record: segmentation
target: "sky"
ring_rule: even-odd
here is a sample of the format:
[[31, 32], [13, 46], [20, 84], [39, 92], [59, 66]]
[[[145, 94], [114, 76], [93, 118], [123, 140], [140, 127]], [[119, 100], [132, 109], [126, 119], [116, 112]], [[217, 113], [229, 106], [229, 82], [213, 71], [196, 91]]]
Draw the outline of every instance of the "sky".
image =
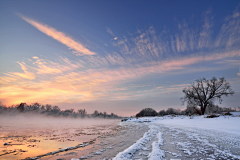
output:
[[96, 110], [102, 112], [113, 113], [123, 116], [132, 116], [144, 108], [152, 108], [158, 111], [166, 108], [184, 109], [186, 105], [182, 105], [180, 98], [184, 96], [182, 90], [197, 79], [204, 77], [208, 79], [214, 77], [218, 78], [223, 77], [229, 82], [235, 94], [224, 99], [220, 107], [230, 107], [234, 108], [240, 106], [240, 1], [194, 1], [190, 0], [182, 1], [173, 0], [165, 1], [124, 0], [118, 1], [105, 0], [77, 1], [58, 0], [58, 1], [33, 0], [11, 1], [0, 0], [0, 102], [8, 106], [24, 102], [30, 104], [36, 102], [47, 104], [57, 105], [62, 109], [86, 109], [89, 114]]

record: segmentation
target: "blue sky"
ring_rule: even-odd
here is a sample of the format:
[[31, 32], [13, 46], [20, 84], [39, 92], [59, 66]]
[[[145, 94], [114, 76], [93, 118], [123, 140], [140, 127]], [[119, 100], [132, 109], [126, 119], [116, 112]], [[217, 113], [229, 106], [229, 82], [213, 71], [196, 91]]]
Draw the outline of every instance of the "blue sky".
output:
[[150, 107], [157, 110], [169, 108], [182, 109], [186, 107], [181, 105], [182, 89], [198, 78], [225, 77], [235, 92], [233, 96], [225, 98], [220, 107], [239, 107], [240, 68], [240, 20], [239, 1], [115, 1], [0, 1], [0, 86], [1, 102], [8, 105], [23, 102], [30, 103], [37, 102], [58, 105], [61, 109], [70, 108], [78, 109], [85, 108], [89, 113], [95, 110], [111, 112], [121, 115], [132, 115], [143, 108]]

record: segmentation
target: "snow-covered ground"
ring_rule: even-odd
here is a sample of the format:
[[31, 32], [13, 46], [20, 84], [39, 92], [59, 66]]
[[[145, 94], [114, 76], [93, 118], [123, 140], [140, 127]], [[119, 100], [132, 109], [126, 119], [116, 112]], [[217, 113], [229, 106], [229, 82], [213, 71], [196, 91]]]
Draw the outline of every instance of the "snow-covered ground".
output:
[[[155, 117], [133, 118], [130, 119], [120, 124], [124, 126], [127, 123], [141, 123], [148, 124], [150, 130], [144, 134], [142, 138], [141, 138], [132, 145], [116, 155], [112, 160], [147, 159], [151, 160], [174, 159], [240, 159], [240, 113], [235, 112], [232, 116], [220, 116], [216, 118], [204, 118], [204, 116], [195, 116], [190, 119], [189, 117], [185, 116], [173, 116]], [[151, 148], [147, 153], [145, 148]]]
[[149, 117], [141, 118], [135, 119], [137, 118], [132, 118], [127, 122], [144, 122], [148, 121], [154, 123], [167, 125], [172, 126], [187, 128], [191, 128], [206, 129], [221, 132], [233, 134], [240, 135], [240, 112], [232, 112], [233, 116], [220, 116], [216, 118], [203, 118], [206, 116], [193, 116], [191, 120], [188, 116], [174, 116], [154, 117]]

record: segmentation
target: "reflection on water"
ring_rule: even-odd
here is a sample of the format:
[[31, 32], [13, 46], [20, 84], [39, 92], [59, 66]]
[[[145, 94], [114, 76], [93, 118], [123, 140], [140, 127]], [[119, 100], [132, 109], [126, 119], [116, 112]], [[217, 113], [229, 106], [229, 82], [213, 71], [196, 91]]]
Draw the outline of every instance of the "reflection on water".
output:
[[[23, 159], [27, 157], [33, 157], [51, 152], [56, 151], [62, 148], [70, 147], [90, 140], [109, 132], [113, 126], [112, 125], [120, 121], [118, 120], [105, 120], [83, 119], [50, 119], [28, 118], [23, 118], [15, 117], [15, 120], [10, 120], [5, 117], [0, 119], [1, 122], [0, 127], [0, 159]], [[4, 143], [8, 143], [5, 146]]]

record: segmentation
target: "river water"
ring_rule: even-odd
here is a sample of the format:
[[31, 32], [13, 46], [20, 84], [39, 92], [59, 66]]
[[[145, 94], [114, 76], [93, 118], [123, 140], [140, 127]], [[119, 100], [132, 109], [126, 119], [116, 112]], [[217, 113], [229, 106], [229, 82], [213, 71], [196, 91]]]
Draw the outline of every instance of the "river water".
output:
[[34, 157], [68, 147], [75, 146], [84, 142], [87, 142], [98, 137], [108, 133], [113, 127], [121, 121], [119, 119], [115, 120], [101, 119], [83, 119], [79, 118], [75, 119], [69, 118], [54, 118], [42, 117], [30, 116], [26, 117], [20, 116], [8, 116], [4, 117], [0, 117], [0, 159], [23, 159], [29, 157]]

